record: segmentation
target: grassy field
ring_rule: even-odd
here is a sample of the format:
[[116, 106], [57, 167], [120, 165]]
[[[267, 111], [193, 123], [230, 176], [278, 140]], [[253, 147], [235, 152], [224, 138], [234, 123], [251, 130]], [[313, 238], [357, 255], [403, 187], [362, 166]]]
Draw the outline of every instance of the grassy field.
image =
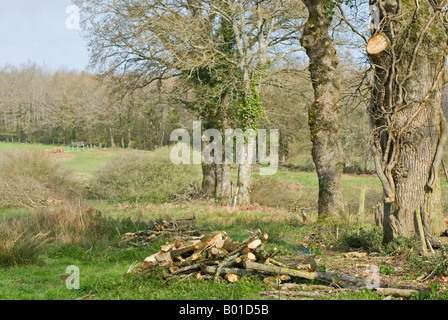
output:
[[[89, 298], [102, 300], [145, 299], [153, 300], [162, 299], [267, 299], [258, 292], [270, 289], [261, 279], [244, 278], [238, 283], [218, 283], [196, 280], [165, 282], [157, 270], [147, 277], [127, 272], [132, 263], [140, 263], [148, 256], [160, 250], [161, 241], [148, 248], [121, 248], [117, 246], [122, 234], [141, 230], [152, 221], [160, 219], [196, 217], [197, 227], [204, 231], [226, 231], [234, 240], [243, 240], [247, 235], [246, 230], [258, 228], [270, 234], [269, 247], [280, 247], [283, 259], [293, 259], [304, 247], [310, 250], [322, 268], [343, 272], [365, 272], [365, 264], [374, 263], [380, 266], [382, 280], [389, 282], [395, 281], [412, 283], [426, 271], [417, 261], [403, 260], [402, 256], [381, 259], [373, 258], [347, 259], [344, 255], [351, 250], [363, 250], [381, 252], [381, 234], [372, 224], [373, 218], [368, 216], [359, 221], [355, 214], [350, 222], [316, 222], [315, 206], [310, 211], [310, 222], [304, 223], [297, 213], [283, 209], [258, 208], [234, 209], [201, 201], [183, 202], [153, 201], [146, 199], [90, 200], [86, 202], [99, 215], [94, 222], [95, 229], [99, 224], [101, 231], [89, 231], [89, 220], [82, 221], [80, 232], [85, 232], [88, 241], [81, 243], [71, 243], [72, 233], [63, 233], [65, 225], [58, 225], [53, 240], [42, 246], [33, 263], [17, 263], [0, 266], [0, 299], [73, 299], [82, 297], [90, 294]], [[95, 150], [91, 151], [78, 151], [52, 156], [64, 165], [74, 170], [78, 179], [88, 184], [95, 170], [101, 168], [115, 154], [127, 151], [119, 150]], [[366, 185], [368, 203], [373, 204], [381, 193], [381, 185], [375, 176], [344, 175], [343, 180], [345, 202], [351, 210], [356, 211], [361, 186]], [[309, 203], [314, 203], [317, 198], [317, 181], [315, 173], [280, 170], [274, 178], [299, 185], [310, 192]], [[40, 209], [9, 208], [0, 210], [0, 222], [7, 223], [13, 220], [22, 223], [34, 217]], [[372, 290], [355, 291], [344, 291], [324, 296], [319, 299], [350, 299], [359, 300], [383, 299]], [[68, 290], [65, 285], [66, 267], [75, 264], [80, 270], [80, 290]], [[52, 149], [54, 146], [0, 143], [0, 150], [30, 148]], [[447, 295], [445, 289], [441, 289], [428, 296], [419, 295], [413, 298], [429, 298], [445, 299]], [[261, 179], [258, 175], [254, 174], [254, 180]], [[37, 220], [29, 225], [35, 225], [41, 221]], [[444, 194], [448, 186], [444, 183]], [[56, 233], [60, 232], [66, 239]]]

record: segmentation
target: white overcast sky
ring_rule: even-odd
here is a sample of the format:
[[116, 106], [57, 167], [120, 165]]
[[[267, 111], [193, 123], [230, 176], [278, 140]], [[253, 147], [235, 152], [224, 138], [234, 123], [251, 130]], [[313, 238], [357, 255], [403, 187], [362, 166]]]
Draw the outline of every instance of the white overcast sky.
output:
[[71, 5], [71, 0], [0, 0], [0, 67], [9, 64], [17, 66], [30, 62], [34, 62], [40, 65], [44, 64], [53, 69], [63, 68], [67, 69], [86, 70], [88, 62], [88, 54], [84, 39], [80, 35], [80, 30], [66, 28], [66, 21], [70, 15], [66, 13], [67, 7]]

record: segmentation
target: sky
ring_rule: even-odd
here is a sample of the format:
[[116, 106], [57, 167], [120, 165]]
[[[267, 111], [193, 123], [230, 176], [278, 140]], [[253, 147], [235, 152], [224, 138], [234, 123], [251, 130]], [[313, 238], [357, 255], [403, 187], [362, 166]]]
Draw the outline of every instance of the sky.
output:
[[7, 64], [17, 66], [31, 62], [46, 66], [52, 69], [87, 70], [89, 58], [85, 39], [81, 37], [80, 30], [76, 28], [74, 11], [66, 12], [71, 4], [71, 0], [0, 0], [0, 67]]

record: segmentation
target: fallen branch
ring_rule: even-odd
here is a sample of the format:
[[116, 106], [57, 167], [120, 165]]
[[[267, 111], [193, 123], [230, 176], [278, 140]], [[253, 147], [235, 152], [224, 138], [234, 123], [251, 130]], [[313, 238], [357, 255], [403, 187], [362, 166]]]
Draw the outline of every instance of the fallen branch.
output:
[[317, 297], [322, 295], [320, 294], [315, 292], [297, 291], [285, 291], [277, 290], [273, 290], [271, 291], [261, 291], [260, 293], [261, 295], [274, 296], [282, 295], [283, 296], [294, 297], [298, 296], [303, 297]]
[[409, 298], [413, 293], [417, 293], [419, 291], [410, 289], [389, 288], [377, 288], [376, 291], [379, 295], [386, 296], [392, 296], [405, 298]]
[[245, 268], [252, 270], [254, 270], [277, 274], [280, 275], [288, 275], [292, 277], [297, 277], [310, 280], [318, 280], [330, 283], [334, 283], [342, 287], [348, 287], [353, 286], [358, 287], [365, 286], [365, 280], [358, 278], [352, 276], [334, 273], [318, 272], [310, 272], [288, 268], [284, 268], [280, 267], [261, 264], [254, 262], [245, 261]]

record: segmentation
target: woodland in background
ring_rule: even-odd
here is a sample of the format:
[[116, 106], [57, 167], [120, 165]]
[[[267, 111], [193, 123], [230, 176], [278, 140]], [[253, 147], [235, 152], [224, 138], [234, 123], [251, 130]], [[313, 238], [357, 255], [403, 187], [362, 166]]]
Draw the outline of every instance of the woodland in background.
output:
[[[177, 78], [160, 81], [138, 90], [125, 94], [111, 90], [107, 83], [90, 73], [51, 69], [31, 63], [20, 67], [6, 66], [0, 69], [0, 141], [53, 144], [70, 145], [72, 141], [83, 141], [87, 144], [105, 147], [131, 148], [149, 150], [170, 144], [170, 133], [177, 128], [184, 128], [191, 131], [193, 122], [198, 120], [197, 114], [189, 108], [187, 101], [191, 99], [184, 80]], [[313, 100], [313, 92], [306, 65], [298, 62], [296, 66], [285, 69], [273, 69], [268, 72], [269, 77], [260, 87], [260, 93], [263, 105], [266, 111], [266, 117], [260, 121], [260, 128], [280, 130], [280, 162], [293, 164], [304, 170], [314, 170], [314, 165], [310, 156], [310, 142], [307, 109]], [[344, 171], [358, 173], [374, 171], [374, 165], [367, 147], [369, 134], [365, 100], [359, 93], [355, 95], [360, 80], [366, 71], [352, 57], [342, 61], [340, 69], [343, 85], [340, 121], [340, 141], [343, 152]]]

